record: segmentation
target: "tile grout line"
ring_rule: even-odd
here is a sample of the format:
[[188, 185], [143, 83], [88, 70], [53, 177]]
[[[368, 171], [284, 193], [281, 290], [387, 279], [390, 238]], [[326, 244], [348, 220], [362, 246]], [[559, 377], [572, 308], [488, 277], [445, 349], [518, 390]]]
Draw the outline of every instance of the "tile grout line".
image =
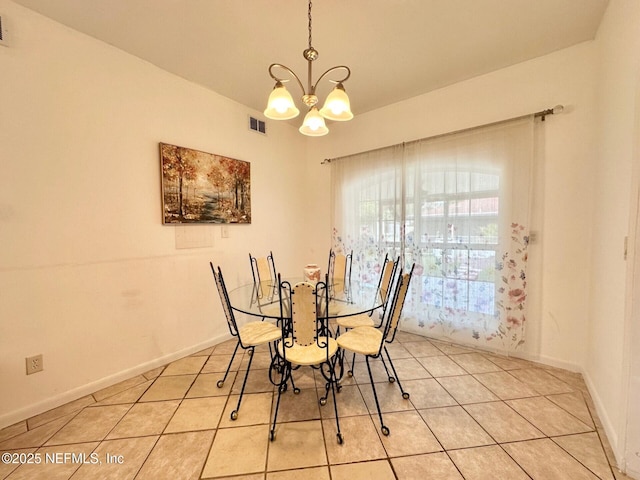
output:
[[[599, 445], [603, 449], [604, 460], [614, 476], [613, 468], [606, 454], [605, 446], [595, 418], [594, 413], [589, 406], [587, 397], [588, 393], [575, 384], [566, 382], [563, 378], [556, 376], [551, 372], [539, 366], [533, 365], [517, 369], [515, 370], [530, 369], [538, 369], [548, 374], [557, 380], [567, 385], [571, 388], [570, 392], [564, 393], [573, 393], [580, 392], [580, 397], [586, 407], [593, 424], [593, 428], [585, 423], [573, 413], [562, 406], [557, 404], [547, 397], [555, 394], [544, 395], [532, 386], [521, 380], [508, 370], [496, 364], [499, 372], [507, 373], [513, 378], [525, 384], [539, 394], [532, 397], [522, 397], [523, 399], [530, 398], [544, 398], [573, 418], [589, 427], [590, 431], [571, 434], [567, 434], [550, 436], [541, 431], [544, 436], [542, 439], [548, 439], [555, 445], [590, 472], [597, 476], [599, 476], [555, 441], [554, 438], [591, 433], [596, 433], [598, 439]], [[176, 432], [166, 433], [166, 429], [177, 413], [180, 407], [187, 398], [188, 393], [193, 387], [198, 377], [203, 374], [203, 371], [211, 358], [214, 354], [215, 350], [215, 345], [213, 351], [205, 357], [207, 358], [196, 374], [183, 395], [178, 401], [178, 405], [163, 428], [157, 439], [140, 465], [134, 476], [137, 477], [140, 473], [157, 445], [161, 437], [172, 434], [195, 432], [200, 430], [188, 430], [184, 432]], [[529, 475], [523, 466], [521, 465], [504, 449], [503, 444], [514, 443], [526, 442], [531, 440], [523, 440], [515, 442], [505, 442], [501, 444], [497, 442], [495, 438], [466, 410], [465, 405], [469, 405], [481, 403], [488, 403], [492, 401], [475, 402], [462, 404], [440, 383], [439, 378], [431, 375], [428, 369], [417, 360], [424, 357], [416, 357], [413, 353], [409, 352], [411, 356], [401, 358], [409, 358], [418, 361], [427, 374], [452, 398], [456, 402], [456, 406], [461, 407], [464, 412], [471, 417], [474, 422], [479, 426], [482, 431], [488, 435], [502, 451], [506, 453], [522, 471]], [[232, 384], [229, 388], [229, 391], [224, 395], [225, 399], [221, 414], [215, 427], [211, 442], [209, 446], [200, 471], [200, 477], [202, 477], [208, 458], [222, 423], [225, 411], [230, 404], [230, 399], [233, 394], [233, 387], [238, 379], [244, 357], [243, 355], [236, 369], [231, 371], [235, 372]], [[134, 402], [132, 402], [127, 410], [116, 424], [107, 432], [102, 440], [97, 440], [98, 444], [93, 450], [95, 452], [104, 442], [113, 440], [105, 440], [108, 436], [117, 427], [136, 404], [149, 403], [154, 402], [139, 402], [144, 395], [156, 382], [166, 370], [168, 365], [163, 367], [161, 372], [154, 379], [147, 379], [147, 381], [153, 380]], [[24, 447], [27, 448], [34, 448], [38, 450], [45, 447], [46, 442], [52, 438], [62, 429], [72, 421], [82, 412], [86, 409], [107, 406], [109, 405], [97, 405], [98, 402], [95, 396], [96, 392], [90, 395], [94, 402], [89, 405], [85, 405], [75, 412], [67, 414], [72, 416], [63, 425], [50, 435], [37, 447]], [[364, 394], [362, 390], [364, 383], [368, 384], [369, 389], [371, 389], [369, 382], [361, 383], [357, 381], [354, 374], [353, 381], [353, 386], [357, 386], [360, 397], [366, 406], [367, 416], [373, 423], [378, 436], [381, 440], [379, 429], [374, 418], [376, 411], [372, 414], [369, 407], [366, 403]], [[499, 402], [507, 406], [524, 420], [531, 424], [521, 413], [515, 410], [494, 392], [494, 390], [484, 384], [474, 376], [475, 374], [469, 372], [467, 375], [453, 375], [456, 376], [467, 376], [474, 379], [496, 397]], [[326, 464], [329, 474], [329, 478], [332, 478], [330, 460], [328, 454], [326, 432], [324, 428], [324, 419], [321, 410], [319, 419], [322, 431], [322, 438], [324, 443]], [[425, 424], [436, 440], [444, 452], [460, 474], [464, 477], [459, 467], [453, 460], [449, 454], [450, 451], [459, 449], [445, 449], [422, 416], [420, 415], [421, 419]], [[7, 438], [3, 442], [10, 440], [18, 436], [32, 431], [39, 427], [46, 425], [67, 415], [62, 415], [29, 430], [28, 421], [30, 419], [24, 420], [27, 432], [22, 432]], [[386, 455], [385, 459], [389, 464], [394, 475], [398, 476], [393, 466], [392, 459], [388, 450], [383, 441], [382, 446]], [[267, 453], [265, 457], [265, 467], [263, 472], [265, 476], [269, 473], [268, 467], [270, 443], [268, 440], [267, 449]], [[314, 370], [314, 383], [313, 387], [316, 393], [316, 400], [319, 394], [319, 391]], [[271, 390], [271, 412], [273, 411], [276, 391]], [[138, 384], [115, 394], [102, 400], [103, 401], [113, 396], [118, 395], [139, 385]], [[410, 400], [412, 409], [408, 410], [419, 414], [419, 410]], [[455, 354], [441, 353], [452, 361], [457, 364], [451, 356]], [[439, 350], [437, 346], [432, 343], [427, 336], [423, 339], [432, 344], [433, 347]], [[124, 437], [125, 438], [140, 438], [154, 435], [142, 435], [144, 436]], [[50, 447], [58, 447], [66, 445], [74, 445], [74, 443], [55, 445]], [[70, 474], [70, 478], [76, 475], [80, 467]], [[416, 455], [401, 455], [398, 457], [411, 457]], [[401, 345], [404, 343], [410, 343], [410, 341], [403, 342], [396, 340]], [[232, 425], [227, 428], [239, 428], [239, 426]], [[384, 413], [391, 413], [396, 412], [396, 410], [392, 410]], [[211, 398], [209, 394], [201, 398]], [[213, 375], [221, 372], [208, 372]], [[125, 402], [122, 404], [113, 404], [116, 405], [125, 405], [129, 402]], [[188, 375], [185, 373], [179, 373], [175, 375]], [[15, 473], [13, 469], [8, 475]], [[466, 369], [461, 365], [459, 366], [466, 371]], [[164, 375], [165, 378], [173, 375]], [[206, 356], [204, 355], [191, 355], [194, 356]], [[382, 381], [374, 383], [386, 383]], [[479, 448], [477, 447], [466, 447], [468, 448]], [[430, 407], [427, 409], [434, 408], [440, 407]], [[193, 397], [197, 399], [202, 397]], [[353, 462], [357, 464], [362, 462]], [[159, 402], [164, 400], [156, 400]], [[268, 424], [270, 429], [270, 421]], [[492, 361], [488, 358], [487, 361]], [[561, 395], [561, 392], [556, 395]], [[18, 425], [19, 423], [13, 425]]]

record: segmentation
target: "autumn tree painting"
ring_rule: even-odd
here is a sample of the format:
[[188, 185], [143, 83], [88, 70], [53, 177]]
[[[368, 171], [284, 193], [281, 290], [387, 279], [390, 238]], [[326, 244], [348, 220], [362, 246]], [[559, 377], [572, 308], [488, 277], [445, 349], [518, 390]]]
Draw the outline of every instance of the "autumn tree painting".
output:
[[219, 155], [212, 154], [174, 145], [160, 143], [160, 151], [162, 175], [163, 224], [190, 223], [251, 223], [250, 163]]

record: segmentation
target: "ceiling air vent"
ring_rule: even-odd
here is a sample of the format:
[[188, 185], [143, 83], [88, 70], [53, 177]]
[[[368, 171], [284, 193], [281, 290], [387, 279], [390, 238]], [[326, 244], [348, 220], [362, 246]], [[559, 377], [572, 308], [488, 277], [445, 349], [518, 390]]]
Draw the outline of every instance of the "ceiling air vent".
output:
[[250, 130], [254, 131], [261, 134], [266, 135], [266, 125], [264, 121], [256, 119], [256, 118], [250, 116], [249, 119], [249, 126]]

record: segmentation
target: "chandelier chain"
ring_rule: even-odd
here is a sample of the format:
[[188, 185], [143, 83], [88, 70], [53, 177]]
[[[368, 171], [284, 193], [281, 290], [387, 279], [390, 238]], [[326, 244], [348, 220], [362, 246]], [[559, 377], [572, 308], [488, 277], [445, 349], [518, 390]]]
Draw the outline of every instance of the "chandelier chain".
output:
[[312, 49], [312, 16], [311, 12], [312, 8], [312, 3], [313, 2], [309, 1], [308, 12], [308, 29], [309, 33], [308, 38], [308, 43], [309, 49]]

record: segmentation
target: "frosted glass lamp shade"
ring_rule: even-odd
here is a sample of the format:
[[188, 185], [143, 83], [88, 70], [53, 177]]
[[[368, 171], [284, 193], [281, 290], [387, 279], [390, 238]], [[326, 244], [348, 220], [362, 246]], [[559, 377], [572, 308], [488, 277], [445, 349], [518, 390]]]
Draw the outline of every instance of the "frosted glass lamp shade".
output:
[[345, 121], [353, 119], [353, 114], [350, 109], [350, 102], [342, 84], [340, 83], [336, 85], [336, 86], [328, 96], [320, 112], [322, 116], [330, 120], [339, 121]]
[[280, 82], [277, 82], [269, 97], [267, 107], [264, 112], [264, 115], [268, 118], [278, 120], [287, 120], [295, 117], [299, 114], [299, 110], [296, 107], [290, 93], [287, 90]]
[[327, 134], [329, 130], [326, 126], [324, 119], [320, 114], [317, 107], [313, 106], [309, 111], [305, 117], [304, 121], [302, 125], [299, 129], [300, 133], [309, 136], [322, 136]]

